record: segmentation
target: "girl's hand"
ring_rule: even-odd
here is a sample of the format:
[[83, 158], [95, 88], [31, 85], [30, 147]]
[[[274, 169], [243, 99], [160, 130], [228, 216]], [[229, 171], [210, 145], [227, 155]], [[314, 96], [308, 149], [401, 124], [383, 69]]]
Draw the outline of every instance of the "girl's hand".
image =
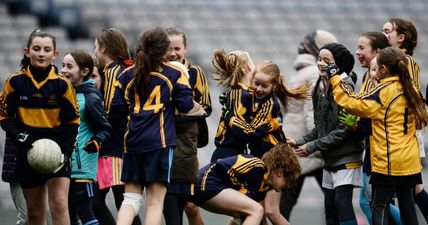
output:
[[301, 157], [306, 157], [310, 155], [309, 149], [308, 149], [306, 144], [302, 145], [296, 148], [294, 152], [295, 152], [295, 154]]
[[339, 114], [338, 118], [340, 122], [347, 126], [348, 128], [352, 128], [356, 126], [357, 125], [358, 117], [352, 114], [348, 113], [343, 109], [339, 112]]
[[292, 146], [296, 146], [297, 142], [292, 138], [288, 136], [286, 138], [286, 143], [287, 143]]
[[340, 74], [340, 70], [338, 66], [337, 65], [333, 63], [330, 63], [324, 67], [320, 70], [325, 71], [328, 77], [328, 79], [329, 79], [335, 75], [336, 75]]

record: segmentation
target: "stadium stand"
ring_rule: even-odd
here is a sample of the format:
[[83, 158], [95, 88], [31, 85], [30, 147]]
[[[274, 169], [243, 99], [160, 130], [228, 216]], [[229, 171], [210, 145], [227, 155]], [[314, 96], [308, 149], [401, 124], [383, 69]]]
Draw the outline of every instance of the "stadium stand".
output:
[[[61, 33], [58, 42], [61, 50], [71, 47], [80, 47], [76, 44], [84, 43], [82, 47], [90, 50], [89, 45], [97, 32], [104, 27], [114, 26], [124, 31], [130, 41], [131, 48], [141, 31], [150, 26], [178, 26], [188, 33], [192, 61], [209, 70], [211, 61], [211, 52], [216, 48], [223, 48], [227, 50], [240, 49], [248, 50], [256, 61], [264, 59], [272, 59], [281, 65], [286, 74], [293, 72], [292, 65], [296, 52], [296, 47], [299, 41], [307, 32], [317, 29], [324, 29], [333, 32], [349, 49], [354, 49], [358, 36], [365, 31], [378, 31], [389, 17], [398, 16], [413, 20], [418, 30], [419, 38], [415, 56], [424, 72], [427, 68], [428, 52], [423, 50], [428, 43], [428, 29], [425, 25], [428, 20], [426, 13], [428, 2], [421, 0], [344, 1], [334, 0], [321, 2], [314, 0], [301, 1], [297, 0], [280, 1], [276, 0], [241, 0], [231, 1], [227, 0], [209, 1], [185, 0], [149, 0], [145, 1], [129, 0], [42, 0], [35, 1], [25, 0], [2, 0], [0, 3], [2, 12], [8, 11], [6, 5], [19, 15], [9, 16], [5, 13], [1, 14], [0, 26], [2, 30], [1, 39], [11, 40], [11, 37], [19, 36], [17, 43], [1, 44], [2, 54], [14, 54], [13, 47], [18, 47], [31, 29], [39, 25], [60, 26], [68, 36], [64, 39]], [[74, 38], [89, 36], [88, 42]], [[361, 74], [358, 63], [356, 69], [357, 74]], [[48, 17], [50, 22], [45, 22]]]

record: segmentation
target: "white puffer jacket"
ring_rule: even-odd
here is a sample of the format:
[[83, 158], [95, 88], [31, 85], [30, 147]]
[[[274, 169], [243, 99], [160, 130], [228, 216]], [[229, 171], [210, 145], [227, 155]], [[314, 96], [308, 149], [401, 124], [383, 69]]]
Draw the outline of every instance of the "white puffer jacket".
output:
[[[284, 117], [284, 131], [286, 135], [291, 137], [296, 140], [300, 139], [304, 135], [314, 127], [314, 119], [312, 102], [311, 98], [304, 101], [295, 101], [290, 103]], [[294, 88], [307, 81], [311, 82], [311, 92], [319, 75], [319, 71], [317, 65], [317, 61], [316, 57], [310, 54], [299, 54], [294, 62], [294, 66], [296, 73], [287, 80], [287, 84], [290, 88]], [[302, 169], [302, 174], [306, 174], [322, 167], [323, 163], [322, 157], [319, 151], [318, 151], [308, 157], [299, 157], [299, 161]]]

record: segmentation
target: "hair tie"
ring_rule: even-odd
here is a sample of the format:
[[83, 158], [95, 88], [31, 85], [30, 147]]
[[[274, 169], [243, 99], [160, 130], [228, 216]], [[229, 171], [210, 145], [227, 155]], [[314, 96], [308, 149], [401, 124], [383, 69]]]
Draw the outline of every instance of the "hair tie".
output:
[[129, 67], [133, 65], [135, 63], [130, 59], [125, 59], [127, 60], [123, 60], [123, 62], [122, 62], [125, 67]]

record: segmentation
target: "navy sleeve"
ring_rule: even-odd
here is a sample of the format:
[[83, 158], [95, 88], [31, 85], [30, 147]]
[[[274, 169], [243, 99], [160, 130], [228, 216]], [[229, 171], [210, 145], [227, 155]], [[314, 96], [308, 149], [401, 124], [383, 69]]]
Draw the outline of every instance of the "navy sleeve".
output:
[[85, 112], [85, 113], [88, 117], [89, 124], [91, 127], [91, 129], [95, 131], [94, 137], [95, 135], [95, 137], [103, 142], [105, 141], [110, 137], [111, 129], [110, 123], [108, 122], [106, 118], [106, 114], [103, 106], [101, 98], [97, 95], [92, 93], [85, 96], [86, 101]]

